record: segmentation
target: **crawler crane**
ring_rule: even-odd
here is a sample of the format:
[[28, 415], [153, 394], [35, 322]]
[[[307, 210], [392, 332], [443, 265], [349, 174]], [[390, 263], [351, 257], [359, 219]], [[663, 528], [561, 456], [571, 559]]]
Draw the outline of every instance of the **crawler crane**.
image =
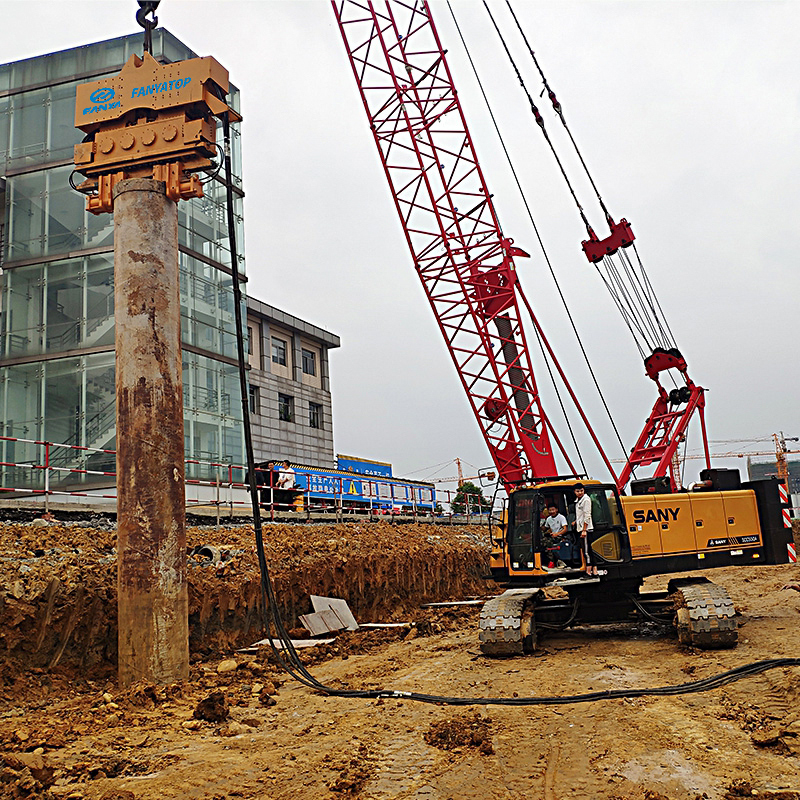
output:
[[[616, 474], [520, 286], [513, 259], [529, 255], [502, 231], [428, 3], [421, 0], [370, 2], [332, 0], [333, 8], [414, 264], [508, 498], [502, 522], [492, 534], [491, 573], [508, 590], [485, 605], [481, 615], [480, 645], [487, 655], [508, 655], [532, 651], [541, 632], [580, 624], [647, 619], [676, 624], [680, 641], [702, 647], [734, 646], [738, 638], [733, 603], [724, 589], [700, 577], [672, 579], [666, 592], [645, 594], [640, 591], [645, 576], [740, 564], [788, 562], [792, 556], [791, 531], [785, 525], [788, 496], [776, 480], [742, 483], [736, 470], [711, 469], [704, 419], [704, 389], [692, 380], [636, 252], [632, 228], [626, 219], [615, 221], [591, 181], [610, 232], [600, 238], [589, 223], [560, 160], [559, 164], [588, 232], [581, 248], [614, 298], [643, 356], [645, 373], [655, 384], [658, 397], [621, 471]], [[583, 480], [541, 402], [521, 314], [525, 311], [612, 478], [608, 481]], [[582, 482], [591, 501], [593, 522], [588, 551], [572, 567], [548, 569], [542, 523], [544, 508], [553, 505], [569, 519], [574, 512], [575, 484]], [[699, 419], [706, 463], [698, 482], [684, 490], [676, 457], [693, 418]], [[558, 160], [541, 114], [512, 61], [536, 122]], [[529, 48], [558, 121], [569, 131], [560, 104]], [[566, 600], [547, 600], [542, 588], [555, 582], [566, 590]], [[637, 468], [653, 467], [649, 478], [631, 480]], [[556, 450], [567, 464], [567, 475], [557, 469]], [[676, 384], [670, 391], [663, 384], [668, 375]]]

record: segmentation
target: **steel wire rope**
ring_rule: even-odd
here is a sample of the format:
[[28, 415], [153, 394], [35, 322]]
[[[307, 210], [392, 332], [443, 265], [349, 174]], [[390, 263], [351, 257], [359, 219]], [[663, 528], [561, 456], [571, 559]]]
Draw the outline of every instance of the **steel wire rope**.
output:
[[666, 343], [665, 347], [674, 346], [674, 339], [664, 314], [660, 307], [656, 294], [642, 263], [637, 254], [638, 267], [641, 275], [637, 274], [636, 266], [625, 248], [618, 250], [621, 259], [626, 265], [627, 269], [636, 280], [643, 300], [653, 317], [657, 321], [660, 333]]
[[[632, 317], [637, 320], [637, 327], [645, 344], [651, 351], [661, 344], [659, 338], [658, 331], [651, 318], [639, 312], [640, 301], [635, 292], [635, 286], [627, 284], [616, 263], [611, 256], [605, 256], [603, 262], [608, 274], [611, 275], [619, 293], [626, 303]], [[596, 263], [596, 268], [600, 271], [599, 267]]]
[[[589, 359], [571, 312], [564, 295], [523, 189], [515, 167], [511, 158], [482, 82], [450, 2], [448, 1], [448, 7], [486, 106], [512, 174], [538, 243], [566, 314], [581, 351], [583, 358], [623, 453], [626, 463], [629, 463], [629, 456], [594, 370]], [[580, 460], [583, 464], [582, 455], [577, 443], [557, 387], [554, 381], [554, 387], [564, 414], [566, 423]], [[635, 468], [631, 467], [632, 473], [635, 478]]]
[[534, 325], [534, 331], [542, 356], [545, 365], [556, 394], [562, 414], [566, 422], [584, 474], [588, 474], [586, 466], [580, 449], [577, 444], [575, 436], [571, 427], [563, 400], [557, 386], [550, 362], [547, 357], [542, 339], [537, 326]]
[[598, 271], [600, 277], [609, 292], [609, 294], [617, 305], [619, 311], [624, 322], [628, 328], [634, 341], [634, 343], [643, 360], [647, 357], [645, 351], [642, 346], [633, 329], [633, 324], [628, 315], [628, 311], [617, 296], [614, 290], [609, 284], [607, 277]]
[[[561, 121], [579, 160], [596, 195], [599, 203], [608, 221], [612, 219], [596, 184], [565, 118], [562, 105], [557, 99], [529, 42], [523, 28], [512, 7], [510, 0], [505, 1], [535, 66], [541, 77], [546, 92], [558, 117]], [[641, 273], [641, 279], [636, 275], [635, 270], [631, 269], [631, 273], [636, 279], [649, 301], [653, 318], [662, 332], [665, 327], [669, 335], [663, 337], [671, 342], [664, 345], [665, 349], [675, 346], [675, 339], [652, 284], [634, 244], [634, 249]], [[623, 259], [627, 259], [630, 266], [630, 259], [622, 248], [619, 252]], [[660, 320], [652, 301], [654, 301], [661, 315]]]
[[568, 126], [564, 117], [562, 108], [550, 86], [521, 25], [511, 5], [510, 0], [506, 0], [507, 5], [521, 35], [531, 57], [542, 79], [544, 86], [553, 105], [554, 109], [561, 120], [596, 195], [600, 205], [608, 220], [611, 218], [610, 214], [607, 209], [598, 189]]
[[565, 169], [544, 125], [544, 121], [539, 110], [528, 89], [504, 38], [486, 1], [482, 2], [487, 12], [520, 84], [529, 102], [531, 110], [548, 144], [565, 181], [579, 211], [581, 217], [588, 230], [590, 226], [584, 210], [570, 181]]
[[[648, 299], [647, 291], [642, 282], [637, 275], [632, 263], [622, 247], [617, 253], [623, 269], [623, 273], [628, 280], [633, 297], [641, 312], [641, 318], [650, 329], [655, 340], [665, 349], [669, 349], [669, 342], [664, 326], [659, 318], [654, 306]], [[613, 256], [606, 256], [604, 262], [613, 262]]]
[[664, 312], [657, 295], [652, 285], [650, 278], [638, 253], [637, 247], [634, 241], [632, 248], [635, 254], [642, 273], [651, 291], [668, 332], [673, 343], [676, 341], [668, 320]]

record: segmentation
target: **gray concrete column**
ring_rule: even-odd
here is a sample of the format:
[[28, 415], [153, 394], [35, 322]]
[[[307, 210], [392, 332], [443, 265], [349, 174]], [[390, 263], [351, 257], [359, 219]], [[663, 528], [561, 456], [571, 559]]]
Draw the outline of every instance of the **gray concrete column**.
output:
[[272, 356], [270, 326], [266, 318], [262, 318], [260, 327], [261, 331], [261, 370], [264, 372], [272, 372], [271, 363]]
[[122, 687], [141, 679], [159, 682], [173, 682], [188, 677], [188, 598], [186, 564], [184, 457], [177, 206], [165, 196], [165, 183], [147, 179], [132, 179], [119, 182], [114, 189], [115, 263], [118, 585], [119, 677]]
[[293, 378], [296, 383], [302, 383], [302, 368], [301, 343], [299, 335], [296, 333], [292, 333], [291, 336], [292, 360], [292, 372]]

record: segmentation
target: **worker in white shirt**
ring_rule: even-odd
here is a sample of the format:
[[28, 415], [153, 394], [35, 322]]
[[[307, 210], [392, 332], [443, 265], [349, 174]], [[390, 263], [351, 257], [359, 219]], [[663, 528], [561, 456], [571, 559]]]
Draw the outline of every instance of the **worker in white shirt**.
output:
[[284, 460], [279, 470], [279, 475], [277, 483], [277, 488], [288, 490], [294, 489], [296, 485], [295, 478], [295, 472], [291, 466], [289, 460]]
[[575, 524], [578, 535], [580, 537], [586, 561], [586, 575], [593, 576], [598, 574], [597, 568], [590, 563], [590, 550], [589, 533], [593, 531], [592, 510], [591, 500], [585, 492], [585, 488], [582, 483], [578, 483], [573, 487], [576, 499], [575, 509], [576, 517]]

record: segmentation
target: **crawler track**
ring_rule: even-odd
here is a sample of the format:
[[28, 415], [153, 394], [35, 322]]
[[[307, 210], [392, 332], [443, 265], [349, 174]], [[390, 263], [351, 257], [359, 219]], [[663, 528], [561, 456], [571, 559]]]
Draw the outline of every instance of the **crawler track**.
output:
[[480, 618], [480, 648], [484, 654], [492, 656], [518, 655], [533, 649], [535, 633], [531, 628], [532, 616], [526, 620], [524, 613], [526, 603], [539, 593], [540, 589], [511, 589], [489, 601], [482, 607]]
[[676, 582], [669, 587], [675, 590], [676, 612], [676, 625], [679, 639], [681, 643], [704, 649], [734, 647], [738, 641], [738, 627], [735, 617], [735, 608], [732, 600], [724, 588], [707, 581], [697, 581], [689, 583]]
[[[646, 617], [669, 624], [671, 613], [680, 643], [704, 649], [734, 647], [738, 640], [738, 629], [733, 602], [725, 589], [705, 579], [694, 577], [670, 581], [668, 592], [640, 594], [636, 592], [588, 596], [570, 594], [570, 601], [547, 600], [538, 588], [522, 588], [510, 589], [485, 604], [480, 615], [480, 649], [487, 656], [512, 656], [533, 652], [540, 629], [560, 629], [574, 625], [587, 625], [641, 620]], [[568, 590], [588, 587], [589, 579], [558, 584]]]

